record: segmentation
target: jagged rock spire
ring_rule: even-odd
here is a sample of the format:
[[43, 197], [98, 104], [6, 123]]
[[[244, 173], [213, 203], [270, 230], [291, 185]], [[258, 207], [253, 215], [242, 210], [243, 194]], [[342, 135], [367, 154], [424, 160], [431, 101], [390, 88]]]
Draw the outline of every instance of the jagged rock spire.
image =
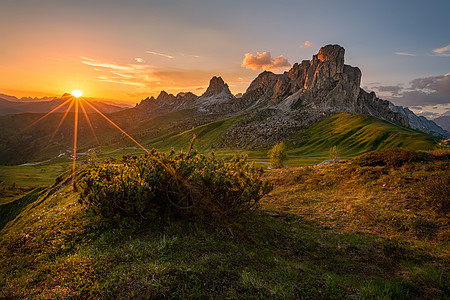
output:
[[211, 97], [217, 95], [224, 92], [228, 94], [232, 95], [227, 84], [225, 83], [221, 77], [219, 77], [215, 76], [211, 78], [210, 83], [207, 89], [203, 95], [201, 97], [205, 98], [206, 97]]

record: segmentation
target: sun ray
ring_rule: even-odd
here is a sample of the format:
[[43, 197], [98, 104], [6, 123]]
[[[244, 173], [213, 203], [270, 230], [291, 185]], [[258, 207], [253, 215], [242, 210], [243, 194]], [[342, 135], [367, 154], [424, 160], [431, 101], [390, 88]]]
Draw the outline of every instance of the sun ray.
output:
[[73, 156], [72, 175], [72, 184], [75, 191], [75, 183], [76, 175], [75, 171], [76, 163], [77, 143], [78, 129], [78, 99], [76, 99], [75, 102], [75, 107], [74, 134], [74, 143]]
[[46, 151], [56, 134], [70, 111], [70, 110], [73, 106], [75, 102], [75, 98], [70, 104], [66, 111], [65, 112], [59, 123], [56, 128], [51, 137], [47, 143], [46, 148], [45, 146], [44, 152]]
[[17, 135], [21, 134], [22, 133], [29, 128], [33, 126], [37, 123], [44, 119], [57, 110], [63, 106], [68, 102], [73, 100], [73, 97], [70, 98], [62, 103], [40, 118], [29, 125], [27, 126], [16, 134]]
[[99, 147], [101, 146], [98, 138], [93, 127], [89, 117], [86, 111], [83, 103], [84, 99], [80, 97], [79, 100], [80, 98], [79, 104], [82, 110], [89, 127], [90, 127], [91, 131], [94, 136], [97, 143]]
[[111, 120], [94, 106], [88, 101], [85, 99], [83, 100], [93, 109], [99, 114], [112, 125], [130, 139], [137, 145], [142, 149], [148, 153], [151, 154], [149, 150], [142, 145], [137, 141], [121, 128]]
[[163, 166], [167, 171], [178, 179], [182, 182], [187, 186], [189, 185], [184, 179], [177, 175], [175, 171], [172, 167], [165, 164], [158, 158], [154, 155], [146, 148], [142, 145], [126, 132], [111, 120], [105, 115], [86, 99], [83, 100], [94, 110], [112, 125], [126, 136], [143, 150], [150, 156]]

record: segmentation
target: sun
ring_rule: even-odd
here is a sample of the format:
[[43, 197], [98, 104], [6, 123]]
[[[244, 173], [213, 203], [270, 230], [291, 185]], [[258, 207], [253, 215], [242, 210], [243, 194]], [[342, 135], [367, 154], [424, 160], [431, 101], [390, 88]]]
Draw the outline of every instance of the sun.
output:
[[77, 98], [82, 96], [83, 93], [79, 90], [73, 90], [71, 94], [73, 95], [71, 96], [77, 97]]

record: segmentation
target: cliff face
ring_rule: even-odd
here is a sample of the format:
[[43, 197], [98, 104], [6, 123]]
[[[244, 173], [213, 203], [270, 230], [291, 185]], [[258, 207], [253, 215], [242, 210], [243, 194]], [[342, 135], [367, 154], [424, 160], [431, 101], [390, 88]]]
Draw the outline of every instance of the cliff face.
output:
[[313, 56], [311, 61], [305, 60], [300, 64], [296, 64], [287, 72], [277, 75], [267, 71], [260, 74], [251, 84], [242, 98], [245, 103], [253, 108], [267, 106], [271, 106], [275, 108], [296, 110], [308, 108], [312, 108], [311, 113], [320, 115], [338, 112], [365, 113], [403, 125], [407, 126], [407, 119], [403, 116], [390, 110], [389, 102], [378, 99], [374, 94], [369, 94], [360, 88], [361, 72], [359, 68], [344, 64], [345, 49], [337, 45], [328, 45], [320, 49], [319, 53]]
[[320, 49], [319, 53], [313, 56], [312, 60], [307, 60], [294, 64], [291, 69], [283, 74], [276, 74], [266, 71], [260, 74], [251, 84], [241, 99], [241, 107], [250, 113], [249, 121], [237, 125], [227, 134], [230, 140], [236, 141], [236, 145], [241, 147], [249, 144], [253, 146], [260, 145], [268, 145], [283, 139], [298, 130], [309, 126], [327, 116], [338, 112], [361, 113], [368, 114], [405, 126], [409, 124], [407, 117], [390, 109], [389, 102], [377, 98], [374, 93], [368, 93], [360, 88], [361, 72], [359, 68], [344, 64], [345, 49], [337, 45], [328, 45]]

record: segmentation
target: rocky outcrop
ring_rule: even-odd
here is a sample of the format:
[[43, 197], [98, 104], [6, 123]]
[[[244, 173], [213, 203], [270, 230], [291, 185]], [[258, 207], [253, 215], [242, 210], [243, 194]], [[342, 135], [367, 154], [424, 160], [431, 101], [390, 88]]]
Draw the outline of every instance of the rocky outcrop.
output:
[[228, 86], [221, 77], [214, 76], [210, 81], [210, 83], [205, 93], [200, 96], [195, 102], [195, 106], [199, 112], [206, 113], [224, 113], [237, 110], [236, 103], [236, 98], [231, 92]]
[[242, 97], [242, 106], [247, 107], [246, 112], [261, 111], [246, 122], [238, 124], [228, 132], [228, 138], [236, 142], [237, 147], [247, 143], [254, 145], [269, 145], [285, 138], [294, 132], [311, 125], [327, 116], [338, 112], [361, 113], [372, 115], [404, 126], [408, 126], [408, 120], [405, 116], [390, 109], [389, 102], [377, 98], [374, 93], [367, 93], [360, 88], [361, 72], [359, 68], [344, 64], [345, 49], [338, 45], [328, 45], [320, 49], [319, 53], [313, 56], [311, 61], [307, 60], [294, 64], [291, 69], [283, 74], [276, 74], [266, 71], [260, 74], [250, 85], [246, 92]]
[[177, 94], [176, 96], [163, 91], [159, 94], [157, 98], [152, 97], [142, 100], [135, 108], [135, 110], [148, 114], [159, 114], [172, 112], [187, 109], [194, 109], [201, 113], [224, 113], [238, 110], [236, 103], [236, 98], [230, 91], [228, 86], [221, 77], [214, 76], [210, 81], [210, 83], [206, 91], [199, 97], [190, 92]]
[[192, 107], [195, 101], [199, 97], [190, 92], [184, 93], [180, 93], [176, 95], [170, 94], [164, 91], [161, 91], [157, 98], [151, 97], [143, 100], [133, 109], [150, 114], [159, 114], [171, 112], [189, 108]]
[[204, 94], [201, 95], [201, 98], [209, 98], [222, 94], [228, 95], [233, 98], [235, 98], [234, 97], [229, 89], [228, 85], [224, 82], [222, 78], [215, 76], [211, 78], [210, 83], [207, 89]]

